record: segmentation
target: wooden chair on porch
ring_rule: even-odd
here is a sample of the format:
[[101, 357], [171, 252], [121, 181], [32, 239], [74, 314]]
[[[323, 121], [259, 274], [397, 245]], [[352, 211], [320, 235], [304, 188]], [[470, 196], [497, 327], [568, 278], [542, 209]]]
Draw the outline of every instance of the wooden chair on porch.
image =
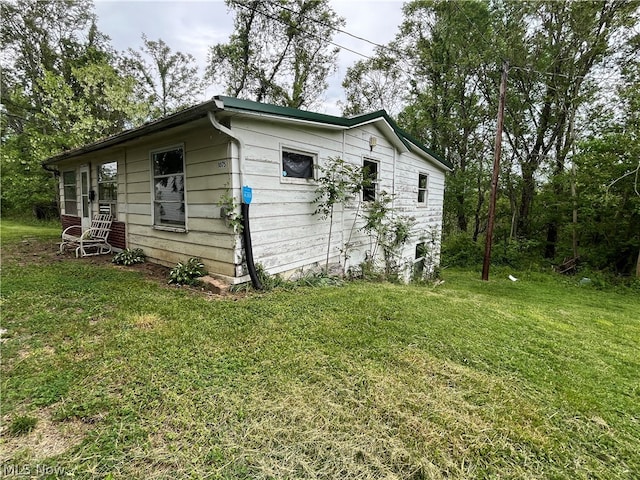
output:
[[60, 245], [60, 253], [64, 252], [69, 247], [75, 248], [75, 252], [76, 258], [94, 255], [107, 254], [112, 251], [112, 247], [107, 241], [111, 228], [113, 217], [107, 214], [98, 214], [93, 217], [90, 227], [83, 232], [80, 225], [74, 225], [67, 228], [62, 232], [62, 241]]

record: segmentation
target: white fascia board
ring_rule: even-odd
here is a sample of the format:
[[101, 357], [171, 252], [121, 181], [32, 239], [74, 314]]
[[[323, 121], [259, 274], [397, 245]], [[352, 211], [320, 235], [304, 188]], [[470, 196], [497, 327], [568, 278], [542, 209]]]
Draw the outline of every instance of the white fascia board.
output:
[[300, 124], [324, 128], [325, 129], [336, 130], [340, 131], [349, 129], [349, 127], [329, 124], [329, 123], [311, 121], [309, 120], [298, 119], [282, 116], [263, 113], [255, 112], [238, 111], [230, 109], [225, 109], [225, 111], [230, 113], [234, 116], [259, 117], [259, 118], [272, 120], [276, 122], [290, 124]]

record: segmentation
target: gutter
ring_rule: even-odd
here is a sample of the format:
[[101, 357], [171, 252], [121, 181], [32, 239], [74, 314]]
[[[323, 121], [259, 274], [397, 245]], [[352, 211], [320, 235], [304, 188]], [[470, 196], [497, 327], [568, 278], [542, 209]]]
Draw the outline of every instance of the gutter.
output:
[[[241, 211], [243, 226], [243, 241], [248, 272], [252, 282], [253, 287], [257, 290], [262, 290], [262, 285], [258, 276], [253, 257], [252, 240], [250, 232], [249, 210], [250, 200], [246, 202], [243, 194], [241, 206]], [[241, 188], [245, 188], [244, 153], [244, 141], [229, 128], [219, 123], [213, 112], [208, 111], [207, 115], [213, 127], [217, 130], [225, 134], [234, 140], [238, 147], [238, 162]], [[224, 110], [224, 105], [222, 101], [214, 98], [215, 105], [218, 110]]]
[[[244, 166], [244, 141], [239, 137], [229, 128], [219, 123], [212, 111], [208, 111], [207, 114], [210, 121], [214, 128], [232, 138], [238, 146], [238, 160], [241, 186], [245, 185], [244, 179], [245, 175]], [[219, 110], [223, 110], [225, 108], [221, 100], [214, 99], [216, 106]]]
[[59, 177], [61, 173], [57, 168], [53, 168], [51, 167], [46, 163], [42, 163], [41, 166], [42, 166], [44, 170], [53, 174], [55, 178], [58, 178]]

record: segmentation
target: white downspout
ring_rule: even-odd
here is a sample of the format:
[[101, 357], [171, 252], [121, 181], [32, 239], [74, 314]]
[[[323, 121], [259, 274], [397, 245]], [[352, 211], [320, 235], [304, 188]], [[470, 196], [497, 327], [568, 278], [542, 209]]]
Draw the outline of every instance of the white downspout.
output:
[[[245, 193], [241, 193], [241, 209], [243, 221], [243, 233], [245, 255], [248, 272], [255, 289], [262, 290], [262, 285], [257, 273], [253, 257], [253, 251], [249, 223], [249, 202], [245, 203], [243, 196]], [[241, 138], [234, 133], [230, 129], [219, 123], [212, 112], [208, 111], [208, 117], [214, 128], [232, 138], [238, 144], [238, 167], [240, 175], [240, 185], [241, 191], [245, 185], [244, 158], [244, 143]], [[224, 105], [220, 100], [216, 99], [215, 102], [218, 108], [223, 109]], [[233, 172], [233, 166], [230, 171]]]
[[230, 129], [223, 125], [218, 122], [213, 113], [209, 111], [208, 113], [208, 117], [210, 121], [214, 128], [232, 138], [236, 143], [238, 147], [238, 163], [240, 178], [240, 185], [241, 187], [245, 185], [244, 179], [245, 175], [244, 168], [244, 144], [243, 140], [239, 137]]

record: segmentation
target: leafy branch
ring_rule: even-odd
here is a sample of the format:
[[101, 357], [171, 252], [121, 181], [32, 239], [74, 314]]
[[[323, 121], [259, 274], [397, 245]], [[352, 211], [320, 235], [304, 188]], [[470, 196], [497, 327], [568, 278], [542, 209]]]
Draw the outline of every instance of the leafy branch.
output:
[[239, 210], [239, 204], [237, 203], [229, 188], [224, 194], [222, 194], [217, 204], [221, 209], [221, 217], [224, 217], [227, 224], [237, 235], [243, 232], [243, 220], [242, 215]]
[[325, 270], [328, 270], [332, 232], [334, 209], [336, 204], [345, 205], [350, 199], [361, 191], [364, 185], [362, 167], [347, 162], [343, 159], [330, 157], [326, 165], [321, 165], [315, 199], [316, 209], [313, 214], [319, 216], [323, 220], [329, 218], [329, 232], [326, 257]]

